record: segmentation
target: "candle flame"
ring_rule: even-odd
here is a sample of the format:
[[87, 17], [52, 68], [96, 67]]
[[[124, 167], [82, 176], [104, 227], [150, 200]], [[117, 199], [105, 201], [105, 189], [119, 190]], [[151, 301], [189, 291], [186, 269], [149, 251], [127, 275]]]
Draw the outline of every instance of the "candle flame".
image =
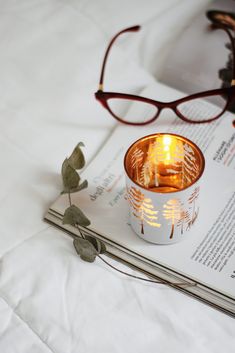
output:
[[168, 135], [164, 136], [163, 137], [163, 151], [165, 152], [165, 156], [164, 161], [169, 162], [171, 159], [170, 153], [171, 149], [172, 141], [172, 137]]
[[164, 136], [163, 137], [163, 143], [165, 147], [169, 146], [170, 145], [172, 141], [172, 137], [168, 135]]

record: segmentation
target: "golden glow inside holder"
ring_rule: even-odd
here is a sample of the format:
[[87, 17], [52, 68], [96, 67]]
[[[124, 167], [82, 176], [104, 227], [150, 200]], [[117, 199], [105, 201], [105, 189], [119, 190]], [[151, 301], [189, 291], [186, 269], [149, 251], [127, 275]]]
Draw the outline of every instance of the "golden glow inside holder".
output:
[[203, 172], [205, 163], [203, 155], [199, 148], [191, 141], [181, 136], [173, 134], [154, 134], [142, 138], [135, 142], [127, 151], [124, 162], [125, 169], [127, 174], [132, 181], [139, 186], [151, 191], [156, 192], [166, 193], [179, 191], [184, 189], [195, 183], [199, 179]]
[[165, 136], [163, 136], [163, 140], [162, 142], [163, 146], [163, 150], [165, 154], [165, 163], [170, 163], [171, 155], [171, 150], [173, 146], [173, 141], [171, 136], [167, 135]]

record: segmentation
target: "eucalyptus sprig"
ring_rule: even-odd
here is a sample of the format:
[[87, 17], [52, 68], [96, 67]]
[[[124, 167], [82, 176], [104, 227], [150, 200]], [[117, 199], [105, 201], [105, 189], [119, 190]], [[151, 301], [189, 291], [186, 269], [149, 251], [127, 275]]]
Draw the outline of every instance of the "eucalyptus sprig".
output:
[[130, 277], [147, 282], [165, 284], [173, 287], [180, 286], [191, 286], [184, 283], [171, 283], [164, 280], [154, 280], [137, 276], [118, 269], [101, 256], [101, 255], [106, 253], [106, 246], [102, 241], [92, 236], [85, 234], [81, 231], [80, 226], [84, 228], [88, 227], [91, 224], [90, 221], [80, 208], [72, 203], [72, 198], [71, 194], [82, 191], [83, 189], [87, 188], [88, 184], [87, 180], [82, 181], [78, 171], [82, 169], [85, 165], [85, 159], [81, 148], [85, 145], [80, 141], [75, 148], [69, 158], [65, 159], [62, 165], [62, 171], [61, 169], [63, 184], [63, 190], [60, 194], [68, 194], [69, 207], [65, 210], [62, 223], [71, 225], [77, 228], [81, 237], [81, 238], [76, 237], [73, 242], [76, 251], [81, 259], [87, 262], [94, 262], [97, 257], [110, 267], [118, 272]]
[[87, 179], [81, 182], [81, 178], [79, 174], [78, 175], [78, 170], [82, 169], [85, 165], [85, 160], [84, 155], [81, 149], [85, 145], [81, 142], [77, 144], [70, 157], [65, 159], [62, 165], [62, 170], [61, 170], [64, 189], [63, 188], [62, 194], [68, 194], [69, 206], [65, 211], [62, 222], [64, 224], [68, 224], [76, 227], [79, 231], [81, 238], [74, 238], [74, 246], [77, 252], [80, 256], [82, 260], [89, 262], [94, 262], [96, 256], [106, 251], [105, 244], [97, 239], [87, 235], [83, 235], [79, 227], [87, 227], [90, 225], [90, 221], [78, 206], [72, 204], [71, 194], [75, 192], [79, 192], [88, 187]]

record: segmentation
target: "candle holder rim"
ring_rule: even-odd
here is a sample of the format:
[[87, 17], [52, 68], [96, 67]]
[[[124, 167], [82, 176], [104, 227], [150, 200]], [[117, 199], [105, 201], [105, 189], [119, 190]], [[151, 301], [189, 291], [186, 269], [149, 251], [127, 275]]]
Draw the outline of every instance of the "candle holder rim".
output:
[[[125, 154], [124, 159], [124, 167], [126, 174], [131, 181], [136, 185], [139, 187], [144, 189], [150, 192], [158, 194], [172, 194], [177, 193], [183, 191], [187, 189], [196, 183], [201, 177], [204, 171], [205, 167], [205, 158], [200, 148], [192, 141], [184, 136], [172, 133], [164, 132], [160, 132], [162, 133], [155, 133], [151, 134], [141, 137], [132, 143], [129, 147]], [[135, 145], [140, 141], [147, 140], [154, 137], [163, 136], [163, 135], [167, 135], [175, 137], [180, 139], [181, 140], [186, 141], [198, 151], [201, 161], [201, 168], [200, 172], [196, 178], [192, 183], [187, 186], [183, 188], [178, 190], [161, 192], [162, 191], [156, 192], [158, 191], [152, 191], [147, 187], [138, 183], [130, 177], [129, 173], [128, 173], [126, 165], [127, 163], [127, 157], [130, 151], [133, 147]]]

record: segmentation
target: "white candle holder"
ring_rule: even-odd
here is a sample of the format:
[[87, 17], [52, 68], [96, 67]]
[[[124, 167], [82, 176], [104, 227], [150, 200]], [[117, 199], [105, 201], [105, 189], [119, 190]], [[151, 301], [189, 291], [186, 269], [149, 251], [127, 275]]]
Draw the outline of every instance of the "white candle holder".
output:
[[199, 183], [205, 167], [205, 159], [200, 149], [191, 141], [184, 137], [178, 135], [165, 133], [158, 133], [141, 138], [131, 145], [126, 154], [124, 160], [124, 166], [126, 174], [127, 198], [130, 208], [130, 222], [133, 229], [141, 238], [147, 241], [158, 244], [169, 244], [183, 240], [194, 224], [198, 216], [199, 210], [199, 205], [198, 201], [200, 188]]

